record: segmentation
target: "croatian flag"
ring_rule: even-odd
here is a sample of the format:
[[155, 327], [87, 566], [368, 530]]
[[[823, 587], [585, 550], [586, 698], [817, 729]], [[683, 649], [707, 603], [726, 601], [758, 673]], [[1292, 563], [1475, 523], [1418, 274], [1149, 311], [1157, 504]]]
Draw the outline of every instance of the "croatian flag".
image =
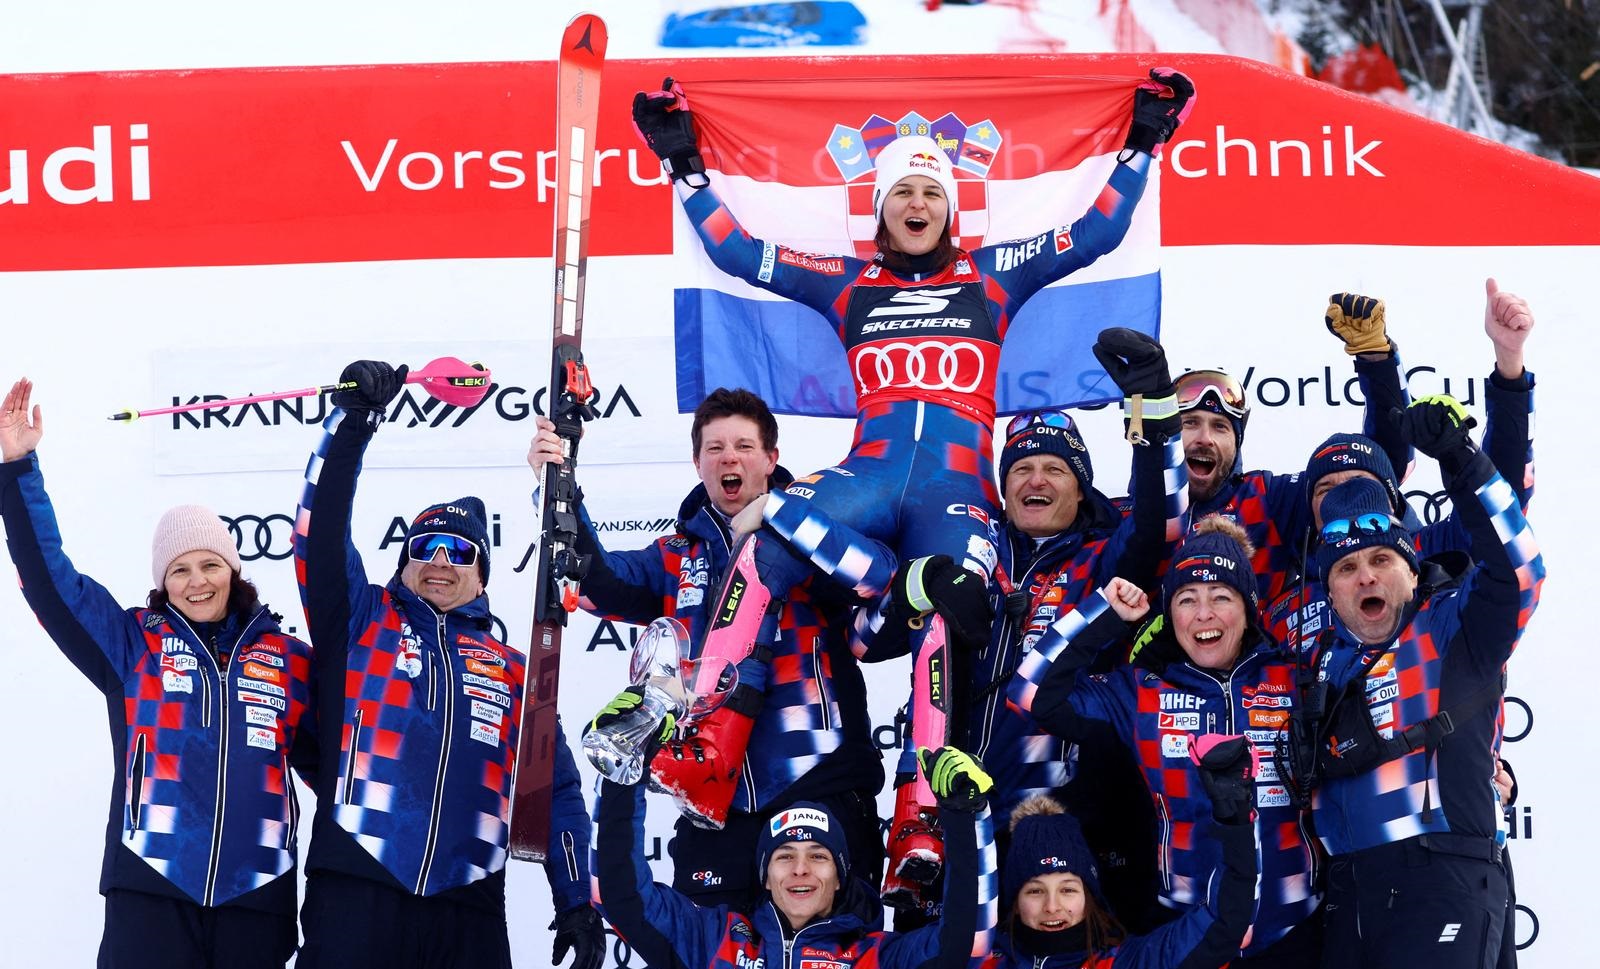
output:
[[[964, 250], [1029, 237], [1072, 223], [1095, 203], [1112, 171], [1127, 130], [1134, 88], [1142, 78], [1098, 77], [848, 79], [821, 76], [795, 80], [683, 81], [715, 190], [750, 235], [807, 252], [872, 258], [876, 225], [872, 204], [875, 156], [893, 138], [914, 134], [932, 137], [950, 156], [958, 183], [958, 210], [952, 236]], [[760, 394], [777, 413], [855, 417], [856, 394], [839, 336], [816, 312], [727, 276], [713, 265], [680, 207], [675, 206], [675, 349], [679, 409], [688, 413], [716, 386], [743, 387]], [[1124, 241], [1112, 253], [1034, 295], [1013, 320], [1002, 350], [996, 394], [999, 413], [1102, 402], [1120, 396], [1089, 351], [1096, 335], [1104, 327], [1125, 326], [1156, 335], [1160, 317], [1159, 228], [1160, 193], [1157, 163]]]

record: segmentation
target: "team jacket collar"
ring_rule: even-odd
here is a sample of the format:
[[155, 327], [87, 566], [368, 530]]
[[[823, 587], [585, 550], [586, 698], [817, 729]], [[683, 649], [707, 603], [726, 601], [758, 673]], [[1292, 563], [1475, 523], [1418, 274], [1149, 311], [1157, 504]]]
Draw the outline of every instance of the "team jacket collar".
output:
[[[731, 543], [731, 538], [721, 517], [712, 504], [704, 483], [699, 483], [691, 490], [680, 505], [677, 517], [677, 531], [687, 537], [696, 538], [703, 541], [718, 537]], [[793, 475], [781, 465], [777, 465], [768, 480], [769, 491], [787, 488], [793, 481]]]
[[1084, 543], [1106, 537], [1116, 529], [1121, 517], [1113, 502], [1098, 490], [1091, 488], [1081, 501], [1078, 515], [1071, 526], [1035, 546], [1033, 538], [1021, 532], [1007, 518], [1002, 526], [1007, 536], [1012, 562], [1038, 562], [1059, 560], [1074, 554]]
[[753, 917], [757, 934], [770, 944], [786, 938], [797, 938], [803, 933], [810, 939], [822, 942], [857, 936], [883, 930], [883, 905], [861, 880], [850, 875], [836, 898], [835, 910], [829, 916], [812, 922], [798, 930], [789, 930], [770, 897], [757, 907]]

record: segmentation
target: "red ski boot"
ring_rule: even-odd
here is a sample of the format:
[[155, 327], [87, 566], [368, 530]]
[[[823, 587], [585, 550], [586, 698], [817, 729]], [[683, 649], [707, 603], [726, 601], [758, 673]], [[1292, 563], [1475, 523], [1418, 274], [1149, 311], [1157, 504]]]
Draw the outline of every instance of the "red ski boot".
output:
[[726, 823], [732, 802], [738, 790], [748, 741], [763, 697], [739, 685], [724, 705], [690, 725], [686, 736], [664, 743], [650, 765], [654, 787], [671, 794], [681, 812], [699, 827], [720, 830]]
[[887, 840], [887, 868], [882, 895], [884, 902], [898, 909], [922, 907], [922, 888], [937, 882], [942, 872], [944, 845], [937, 827], [936, 810], [917, 804], [914, 783], [906, 783], [897, 788], [894, 814]]

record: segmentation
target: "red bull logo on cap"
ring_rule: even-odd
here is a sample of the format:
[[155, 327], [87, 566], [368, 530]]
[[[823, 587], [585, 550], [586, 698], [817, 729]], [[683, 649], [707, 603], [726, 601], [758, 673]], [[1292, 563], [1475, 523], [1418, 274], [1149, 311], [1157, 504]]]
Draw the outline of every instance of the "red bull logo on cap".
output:
[[912, 169], [929, 169], [937, 171], [942, 169], [939, 158], [925, 152], [918, 152], [911, 154], [907, 161], [907, 166]]

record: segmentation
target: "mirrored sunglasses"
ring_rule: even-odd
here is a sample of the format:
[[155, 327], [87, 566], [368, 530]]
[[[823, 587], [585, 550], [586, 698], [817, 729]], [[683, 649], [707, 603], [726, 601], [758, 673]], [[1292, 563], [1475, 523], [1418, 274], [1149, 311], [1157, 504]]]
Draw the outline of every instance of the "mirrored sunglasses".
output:
[[1075, 422], [1070, 415], [1059, 411], [1036, 411], [1015, 415], [1007, 426], [1005, 436], [1008, 441], [1017, 435], [1035, 426], [1041, 425], [1059, 428], [1077, 434]]
[[1321, 534], [1324, 541], [1330, 543], [1335, 542], [1349, 535], [1352, 531], [1369, 534], [1384, 533], [1401, 526], [1401, 523], [1384, 513], [1368, 513], [1351, 518], [1342, 518], [1329, 521], [1324, 524]]
[[448, 563], [455, 566], [472, 566], [477, 562], [478, 550], [476, 544], [461, 536], [445, 533], [422, 533], [410, 539], [408, 547], [409, 558], [413, 561], [431, 564], [440, 549], [444, 550]]

